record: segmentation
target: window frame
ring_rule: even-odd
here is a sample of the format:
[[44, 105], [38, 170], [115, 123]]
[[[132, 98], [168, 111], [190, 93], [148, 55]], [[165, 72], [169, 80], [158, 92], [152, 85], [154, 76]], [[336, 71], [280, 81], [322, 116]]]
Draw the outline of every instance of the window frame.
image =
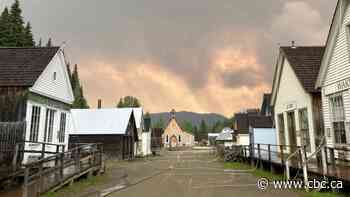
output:
[[[298, 109], [298, 114], [300, 135], [302, 144], [306, 146], [306, 150], [307, 152], [311, 152], [311, 145], [310, 130], [309, 123], [308, 108], [306, 107], [304, 108], [302, 108]], [[306, 117], [306, 128], [302, 127], [302, 125], [304, 125], [303, 121], [301, 117], [302, 117], [303, 113], [306, 113], [304, 114]], [[306, 137], [305, 135], [306, 133]]]
[[341, 93], [336, 93], [329, 96], [328, 100], [329, 104], [330, 120], [332, 131], [333, 136], [333, 140], [335, 144], [347, 144], [346, 127], [345, 109], [344, 102], [343, 92], [339, 92]]
[[40, 123], [41, 107], [37, 105], [32, 105], [31, 119], [30, 126], [30, 130], [29, 141], [34, 142], [38, 142], [39, 132], [40, 127]]

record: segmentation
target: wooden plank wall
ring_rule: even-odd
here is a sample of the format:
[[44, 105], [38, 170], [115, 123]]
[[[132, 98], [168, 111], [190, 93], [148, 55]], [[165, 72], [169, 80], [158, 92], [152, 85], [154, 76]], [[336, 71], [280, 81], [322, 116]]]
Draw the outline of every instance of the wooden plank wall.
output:
[[0, 122], [21, 121], [25, 120], [27, 94], [24, 88], [20, 87], [0, 87]]
[[[8, 167], [10, 167], [12, 162], [14, 162], [14, 157], [16, 153], [16, 144], [25, 140], [25, 130], [26, 126], [25, 122], [0, 122], [0, 167], [2, 172], [10, 170]], [[21, 155], [17, 155], [19, 156], [15, 158], [17, 164], [20, 163], [21, 157]]]

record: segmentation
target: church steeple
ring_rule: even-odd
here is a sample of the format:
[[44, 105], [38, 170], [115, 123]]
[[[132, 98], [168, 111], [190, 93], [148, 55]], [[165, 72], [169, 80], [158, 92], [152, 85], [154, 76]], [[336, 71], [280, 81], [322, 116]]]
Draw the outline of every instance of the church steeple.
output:
[[169, 118], [174, 119], [175, 119], [175, 114], [176, 112], [173, 108], [170, 113], [171, 117]]

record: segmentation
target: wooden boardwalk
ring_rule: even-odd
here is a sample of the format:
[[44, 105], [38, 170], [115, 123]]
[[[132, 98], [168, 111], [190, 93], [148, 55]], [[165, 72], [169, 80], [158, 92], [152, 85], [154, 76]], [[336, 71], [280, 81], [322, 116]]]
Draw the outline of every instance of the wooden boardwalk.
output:
[[[261, 166], [270, 166], [270, 169], [275, 168], [286, 169], [286, 160], [290, 155], [289, 153], [291, 149], [297, 150], [297, 149], [302, 147], [294, 147], [282, 145], [278, 146], [277, 145], [259, 144], [255, 144], [252, 146], [240, 146], [234, 147], [231, 151], [235, 152], [239, 151], [239, 156], [246, 161], [252, 162], [252, 164], [259, 164], [259, 162]], [[323, 171], [323, 167], [321, 162], [317, 162], [316, 157], [311, 157], [305, 154], [305, 158], [307, 158], [307, 170], [310, 175], [319, 176], [325, 176], [331, 179], [336, 180], [342, 180], [350, 184], [350, 162], [343, 158], [334, 158], [334, 151], [336, 151], [336, 155], [341, 153], [339, 151], [345, 151], [342, 154], [348, 155], [348, 150], [332, 148], [326, 148], [326, 159], [327, 167], [325, 172]], [[299, 152], [293, 157], [289, 160], [290, 168], [297, 170], [302, 170], [303, 166], [301, 160], [302, 162], [302, 152]]]
[[17, 177], [23, 177], [24, 181], [22, 186], [11, 191], [0, 193], [1, 196], [35, 197], [49, 191], [55, 191], [64, 186], [83, 176], [88, 176], [102, 172], [104, 168], [103, 157], [103, 147], [99, 144], [80, 144], [74, 147], [73, 147], [66, 152], [61, 152], [48, 157], [46, 157], [35, 162], [23, 165], [22, 167], [15, 172]]

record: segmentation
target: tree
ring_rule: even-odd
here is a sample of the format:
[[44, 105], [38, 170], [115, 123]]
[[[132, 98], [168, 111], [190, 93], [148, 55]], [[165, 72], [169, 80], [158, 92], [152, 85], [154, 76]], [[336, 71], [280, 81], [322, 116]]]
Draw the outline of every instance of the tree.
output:
[[135, 107], [141, 107], [141, 105], [139, 101], [136, 97], [130, 96], [125, 96], [127, 97], [122, 97], [119, 101], [117, 105], [118, 108]]
[[147, 113], [144, 115], [144, 122], [145, 130], [148, 131], [150, 130], [152, 124], [151, 117], [149, 112], [145, 112]]
[[15, 47], [20, 47], [24, 46], [25, 41], [24, 24], [23, 18], [21, 14], [22, 14], [22, 9], [21, 11], [20, 5], [18, 0], [14, 0], [16, 1], [12, 4], [10, 12], [10, 27], [12, 32], [11, 33], [10, 40], [10, 45], [14, 46]]
[[220, 132], [223, 128], [224, 126], [222, 121], [218, 120], [213, 124], [213, 125], [210, 132]]
[[153, 128], [160, 128], [164, 129], [165, 127], [164, 121], [162, 117], [160, 117], [160, 119], [154, 124]]
[[2, 13], [0, 17], [0, 46], [9, 46], [10, 44], [10, 37], [11, 33], [10, 22], [10, 16], [7, 6]]
[[52, 40], [53, 39], [49, 38], [47, 43], [46, 46], [47, 47], [52, 47]]
[[192, 122], [186, 120], [181, 124], [181, 128], [188, 132], [193, 133], [193, 126]]
[[208, 132], [208, 127], [205, 121], [202, 119], [200, 125], [200, 131], [201, 133], [205, 133]]
[[23, 46], [26, 47], [33, 47], [35, 46], [35, 42], [34, 41], [32, 32], [30, 23], [28, 22], [24, 30], [24, 41]]
[[82, 84], [81, 86], [79, 77], [77, 64], [75, 64], [73, 72], [71, 76], [71, 84], [73, 91], [74, 97], [75, 99], [72, 107], [75, 108], [89, 108], [88, 104], [84, 96]]
[[5, 47], [33, 47], [36, 45], [35, 44], [32, 33], [31, 26], [29, 22], [24, 27], [24, 21], [22, 15], [22, 11], [18, 0], [15, 0], [15, 1], [11, 6], [10, 10], [6, 7], [2, 13], [0, 17], [0, 46]]

